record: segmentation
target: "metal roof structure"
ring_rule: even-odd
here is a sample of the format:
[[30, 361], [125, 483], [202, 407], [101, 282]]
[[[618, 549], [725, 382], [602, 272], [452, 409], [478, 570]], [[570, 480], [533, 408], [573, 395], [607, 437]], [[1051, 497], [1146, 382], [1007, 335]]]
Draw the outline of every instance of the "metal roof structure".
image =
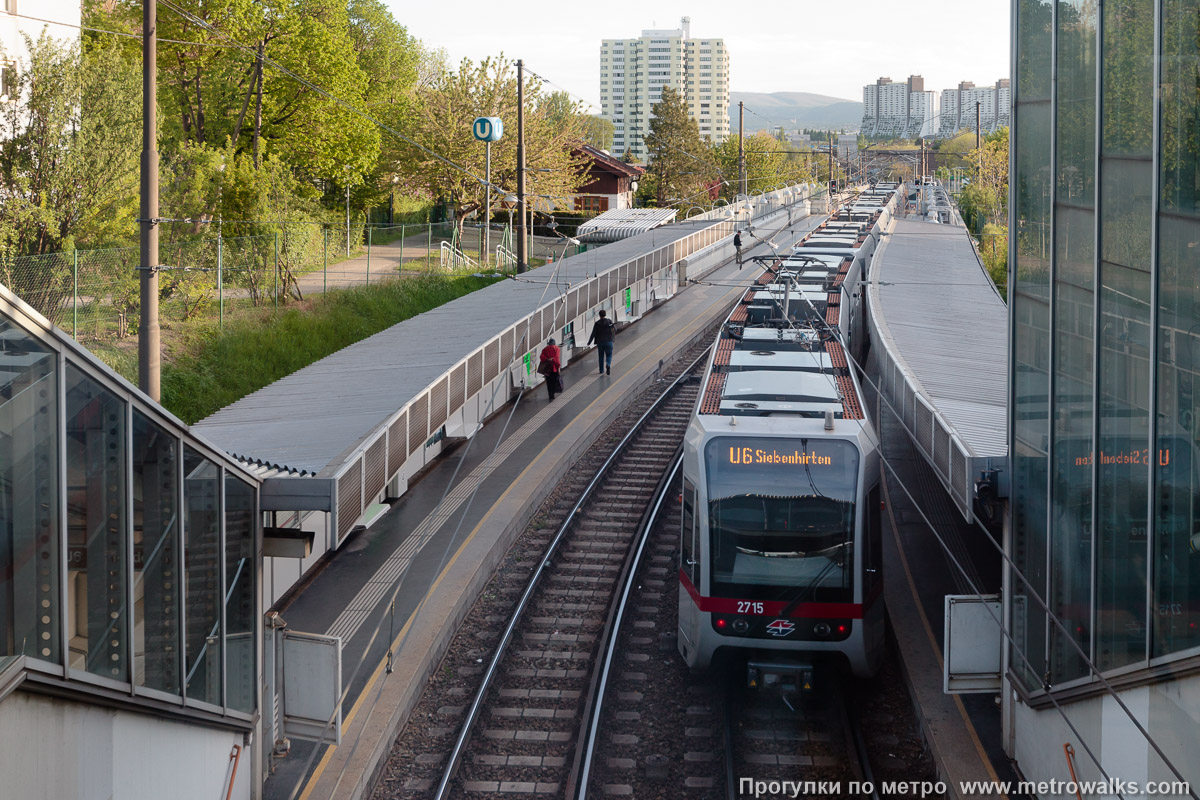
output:
[[613, 242], [638, 235], [655, 228], [671, 223], [675, 218], [678, 210], [667, 208], [634, 208], [632, 209], [614, 209], [603, 213], [579, 226], [577, 236], [580, 241], [587, 243], [602, 243]]
[[1001, 469], [1007, 456], [1007, 308], [986, 273], [963, 226], [899, 218], [875, 255], [869, 287], [872, 338], [881, 369], [881, 388], [964, 514], [970, 518], [974, 480], [986, 463]]
[[[266, 479], [261, 493], [263, 510], [322, 510], [330, 512], [335, 548], [391, 478], [424, 449], [424, 444], [477, 396], [565, 324], [640, 281], [664, 275], [679, 262], [709, 249], [733, 234], [737, 221], [731, 217], [690, 220], [659, 228], [573, 256], [495, 284], [400, 323], [329, 356], [242, 399], [195, 424], [194, 429], [239, 459], [247, 468]], [[796, 193], [775, 192], [757, 199], [753, 210], [760, 219], [785, 211]], [[494, 398], [501, 405], [509, 397]]]

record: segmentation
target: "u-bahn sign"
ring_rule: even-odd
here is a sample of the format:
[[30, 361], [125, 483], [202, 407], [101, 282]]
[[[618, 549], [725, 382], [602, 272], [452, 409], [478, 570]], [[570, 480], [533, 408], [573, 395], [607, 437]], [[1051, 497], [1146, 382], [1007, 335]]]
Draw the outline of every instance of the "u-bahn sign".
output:
[[488, 142], [494, 142], [501, 139], [503, 132], [503, 124], [501, 118], [497, 117], [479, 117], [474, 120], [472, 128], [474, 136], [477, 140]]

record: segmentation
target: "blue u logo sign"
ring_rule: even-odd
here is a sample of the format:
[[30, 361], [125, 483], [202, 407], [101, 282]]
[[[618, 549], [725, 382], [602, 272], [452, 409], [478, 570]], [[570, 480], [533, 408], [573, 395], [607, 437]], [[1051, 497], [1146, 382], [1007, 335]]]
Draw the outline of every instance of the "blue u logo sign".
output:
[[480, 141], [493, 142], [501, 139], [503, 131], [503, 125], [501, 119], [497, 117], [479, 117], [474, 120], [472, 127], [473, 137]]

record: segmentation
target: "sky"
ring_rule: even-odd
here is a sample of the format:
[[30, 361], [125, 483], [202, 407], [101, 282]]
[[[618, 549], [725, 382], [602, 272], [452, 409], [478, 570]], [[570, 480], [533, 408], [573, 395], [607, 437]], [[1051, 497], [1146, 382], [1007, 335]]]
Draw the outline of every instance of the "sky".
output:
[[427, 46], [445, 49], [454, 65], [465, 56], [475, 60], [502, 52], [510, 59], [522, 58], [531, 70], [586, 102], [599, 103], [599, 45], [603, 38], [631, 38], [650, 28], [679, 28], [681, 16], [691, 16], [692, 38], [723, 38], [731, 54], [731, 91], [756, 92], [801, 91], [861, 101], [863, 86], [884, 75], [900, 82], [913, 73], [925, 76], [925, 88], [940, 91], [967, 79], [983, 87], [1009, 75], [1010, 0], [974, 0], [964, 3], [935, 0], [805, 0], [783, 3], [753, 2], [746, 6], [711, 0], [611, 4], [478, 0], [432, 3], [423, 0], [386, 0], [395, 18]]

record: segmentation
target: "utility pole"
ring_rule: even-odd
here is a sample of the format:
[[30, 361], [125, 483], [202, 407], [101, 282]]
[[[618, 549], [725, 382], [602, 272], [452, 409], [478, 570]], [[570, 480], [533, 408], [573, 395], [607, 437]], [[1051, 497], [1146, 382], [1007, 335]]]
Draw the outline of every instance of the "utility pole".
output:
[[977, 162], [977, 178], [982, 173], [981, 152], [981, 105], [980, 101], [976, 101], [976, 140]]
[[834, 190], [834, 177], [833, 138], [831, 132], [827, 132], [827, 136], [829, 151], [828, 156], [829, 178], [829, 194], [832, 195]]
[[158, 172], [159, 160], [156, 143], [156, 0], [143, 0], [143, 143], [140, 168], [140, 315], [138, 354], [139, 374], [139, 388], [155, 401], [160, 400], [160, 332], [158, 316], [158, 278], [159, 256], [157, 218], [159, 212], [158, 193]]
[[744, 136], [744, 103], [739, 101], [739, 128], [738, 151], [739, 194], [747, 195], [747, 181], [745, 164], [743, 138]]
[[517, 273], [528, 272], [528, 244], [526, 236], [526, 158], [524, 140], [524, 119], [523, 60], [517, 59], [517, 77], [518, 81], [517, 94], [518, 105], [517, 110], [517, 204], [518, 208], [517, 245]]

